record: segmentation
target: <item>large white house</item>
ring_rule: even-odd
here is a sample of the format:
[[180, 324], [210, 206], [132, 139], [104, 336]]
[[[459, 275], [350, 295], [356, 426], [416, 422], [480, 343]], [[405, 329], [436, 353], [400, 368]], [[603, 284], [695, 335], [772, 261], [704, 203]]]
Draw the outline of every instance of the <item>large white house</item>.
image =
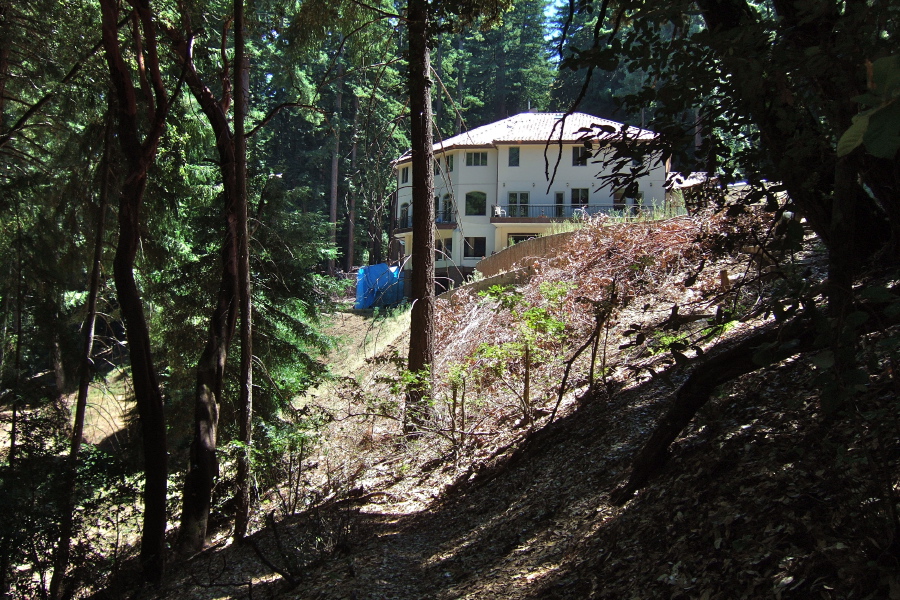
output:
[[[623, 124], [577, 112], [562, 120], [563, 114], [526, 112], [469, 131], [435, 143], [436, 271], [457, 281], [472, 271], [478, 261], [519, 241], [540, 235], [556, 222], [604, 212], [634, 214], [643, 207], [664, 205], [667, 167], [657, 161], [638, 182], [638, 190], [628, 197], [621, 191], [603, 185], [603, 176], [611, 174], [604, 142], [622, 135]], [[395, 161], [397, 181], [396, 228], [393, 234], [408, 254], [412, 247], [412, 222], [411, 155], [407, 153]], [[640, 141], [654, 138], [652, 131], [626, 127], [627, 138]], [[558, 160], [552, 185], [545, 174], [548, 162], [551, 175]], [[587, 139], [592, 141], [592, 153], [584, 146]]]

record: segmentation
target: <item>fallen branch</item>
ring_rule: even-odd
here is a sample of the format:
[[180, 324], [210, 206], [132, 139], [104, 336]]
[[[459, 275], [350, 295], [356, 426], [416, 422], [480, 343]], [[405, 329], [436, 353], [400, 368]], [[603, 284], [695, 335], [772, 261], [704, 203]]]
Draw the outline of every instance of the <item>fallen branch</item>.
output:
[[771, 349], [771, 362], [778, 362], [796, 354], [814, 349], [816, 335], [810, 319], [798, 317], [780, 327], [772, 327], [763, 332], [746, 338], [727, 350], [710, 357], [698, 366], [677, 391], [674, 402], [633, 460], [631, 473], [627, 482], [611, 493], [610, 502], [616, 505], [623, 505], [658, 472], [662, 469], [669, 457], [669, 446], [680, 434], [701, 407], [706, 404], [716, 387], [765, 366], [754, 360], [754, 355], [763, 347], [773, 344], [780, 344]]
[[218, 582], [218, 579], [228, 570], [227, 563], [227, 559], [223, 556], [223, 561], [222, 568], [215, 577], [210, 576], [210, 581], [207, 583], [200, 582], [193, 573], [189, 573], [192, 584], [204, 589], [239, 587], [247, 586], [248, 590], [248, 600], [253, 600], [253, 583], [252, 578], [247, 580], [227, 582]]
[[[263, 564], [273, 572], [281, 576], [287, 583], [291, 589], [295, 588], [298, 584], [298, 582], [289, 570], [280, 568], [267, 558], [256, 542], [252, 537], [247, 537], [245, 540]], [[281, 546], [280, 539], [277, 534], [277, 528], [274, 524], [274, 518], [270, 524], [273, 529], [278, 549], [283, 554], [283, 550]]]

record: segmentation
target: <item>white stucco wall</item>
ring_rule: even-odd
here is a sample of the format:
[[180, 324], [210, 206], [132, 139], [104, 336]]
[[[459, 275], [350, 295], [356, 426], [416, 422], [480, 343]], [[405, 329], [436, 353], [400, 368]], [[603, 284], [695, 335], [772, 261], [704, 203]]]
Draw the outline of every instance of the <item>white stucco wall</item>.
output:
[[[563, 144], [561, 150], [559, 144], [503, 144], [493, 148], [461, 148], [436, 154], [442, 169], [435, 176], [435, 196], [441, 198], [442, 209], [445, 195], [451, 194], [458, 227], [454, 230], [438, 229], [437, 237], [452, 238], [452, 259], [436, 261], [436, 267], [455, 266], [474, 266], [482, 256], [464, 257], [464, 239], [468, 237], [484, 237], [486, 241], [485, 256], [506, 247], [509, 234], [540, 234], [550, 227], [548, 223], [490, 223], [494, 205], [506, 208], [510, 192], [529, 192], [529, 206], [547, 205], [546, 217], [555, 217], [556, 193], [562, 192], [567, 216], [571, 214], [572, 189], [589, 189], [589, 206], [610, 207], [613, 203], [613, 190], [603, 186], [603, 181], [598, 176], [610, 174], [612, 166], [603, 166], [602, 156], [591, 158], [586, 166], [573, 166], [572, 149], [576, 144]], [[663, 205], [665, 198], [665, 166], [655, 163], [649, 175], [642, 178], [639, 184], [644, 206]], [[411, 164], [408, 160], [397, 165], [396, 173], [398, 188], [397, 216], [402, 217], [403, 204], [411, 204]], [[486, 193], [486, 215], [465, 215], [465, 197], [468, 192]], [[466, 166], [466, 152], [487, 152], [488, 163], [483, 166]], [[509, 150], [514, 146], [520, 149], [519, 166], [509, 166]], [[558, 156], [559, 162], [553, 183], [548, 185], [546, 174], [545, 153], [551, 175]], [[411, 251], [411, 231], [396, 236], [405, 242], [407, 254]], [[404, 167], [410, 168], [410, 181], [401, 184], [401, 174]], [[453, 155], [454, 170], [447, 173], [445, 157]], [[537, 208], [543, 214], [543, 208]]]

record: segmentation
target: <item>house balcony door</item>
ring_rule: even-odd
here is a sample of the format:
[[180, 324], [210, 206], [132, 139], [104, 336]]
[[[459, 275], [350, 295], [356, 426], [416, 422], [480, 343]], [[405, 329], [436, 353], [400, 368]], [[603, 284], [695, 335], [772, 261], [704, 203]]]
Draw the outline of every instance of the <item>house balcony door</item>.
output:
[[435, 223], [453, 223], [457, 221], [453, 210], [453, 203], [450, 195], [446, 194], [442, 200], [436, 195], [434, 199], [435, 205]]
[[529, 217], [529, 192], [510, 192], [508, 196], [508, 217]]
[[563, 218], [565, 215], [565, 203], [564, 192], [559, 191], [555, 193], [555, 218]]

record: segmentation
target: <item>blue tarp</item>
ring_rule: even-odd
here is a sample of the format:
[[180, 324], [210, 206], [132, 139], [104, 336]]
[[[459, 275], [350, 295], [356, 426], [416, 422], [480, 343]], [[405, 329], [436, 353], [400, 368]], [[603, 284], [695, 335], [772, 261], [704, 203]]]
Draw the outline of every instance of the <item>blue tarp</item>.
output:
[[363, 309], [395, 305], [400, 303], [403, 298], [403, 287], [402, 272], [399, 267], [383, 263], [359, 268], [357, 278], [356, 309]]

